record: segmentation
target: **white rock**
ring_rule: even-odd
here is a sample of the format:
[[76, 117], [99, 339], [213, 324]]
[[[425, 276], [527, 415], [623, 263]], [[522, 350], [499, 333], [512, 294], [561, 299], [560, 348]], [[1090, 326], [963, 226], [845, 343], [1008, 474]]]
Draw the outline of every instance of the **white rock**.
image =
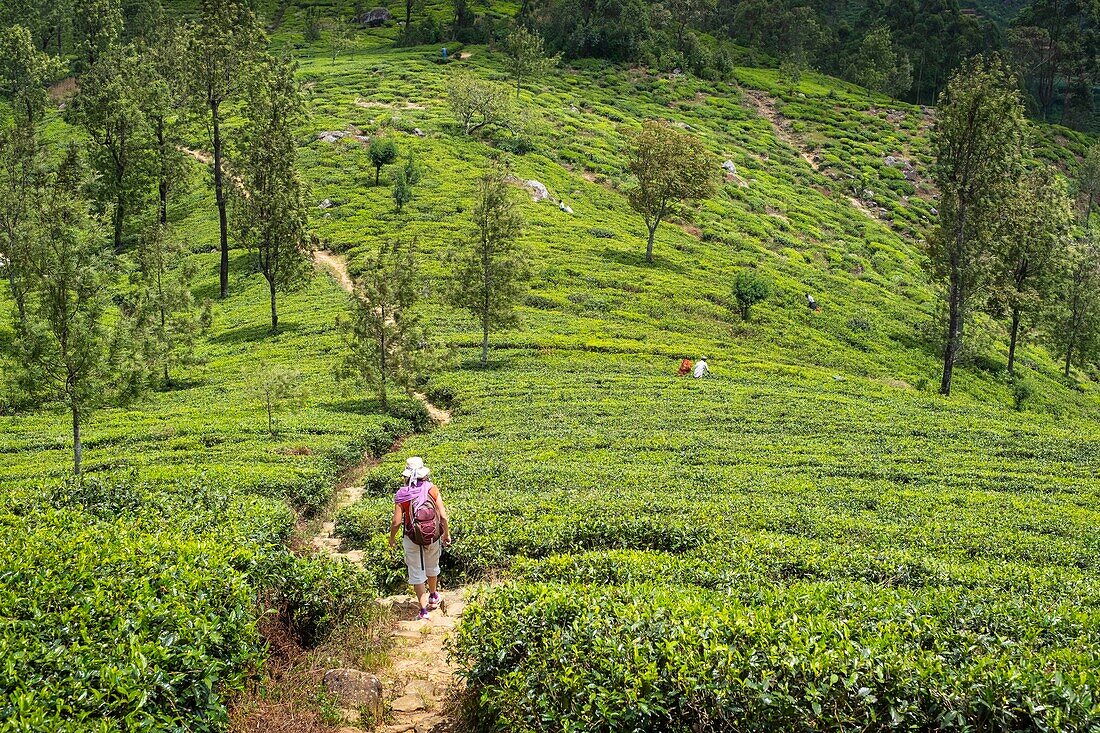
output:
[[323, 210], [332, 207], [333, 205], [332, 201], [326, 197], [318, 206], [318, 208]]
[[418, 127], [413, 129], [413, 134], [418, 137], [425, 137], [426, 133], [419, 128]]
[[540, 202], [549, 198], [549, 194], [545, 185], [535, 179], [526, 181], [526, 185], [532, 192], [532, 196], [536, 202]]
[[728, 172], [732, 174], [736, 174], [736, 166], [732, 160], [727, 160], [722, 163], [721, 167]]

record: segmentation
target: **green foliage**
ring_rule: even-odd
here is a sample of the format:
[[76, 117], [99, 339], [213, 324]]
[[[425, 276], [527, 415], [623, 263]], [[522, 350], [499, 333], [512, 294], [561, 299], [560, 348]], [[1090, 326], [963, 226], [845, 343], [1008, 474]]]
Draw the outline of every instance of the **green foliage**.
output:
[[1037, 321], [1044, 302], [1049, 302], [1055, 290], [1058, 269], [1066, 254], [1072, 217], [1071, 203], [1064, 183], [1050, 166], [1023, 173], [1011, 194], [994, 238], [997, 273], [993, 275], [997, 292], [992, 302], [1006, 310], [1010, 315], [1008, 373], [1014, 373], [1016, 347], [1027, 328]]
[[434, 347], [426, 341], [420, 316], [414, 308], [418, 297], [418, 275], [415, 258], [415, 245], [404, 246], [396, 242], [380, 245], [376, 255], [367, 262], [361, 276], [357, 277], [350, 318], [338, 322], [343, 332], [346, 350], [342, 361], [336, 371], [337, 378], [351, 384], [376, 389], [380, 401], [384, 407], [388, 405], [388, 386], [394, 384], [409, 390], [426, 377], [436, 358]]
[[1017, 411], [1025, 410], [1028, 403], [1032, 400], [1036, 393], [1036, 386], [1034, 382], [1025, 377], [1023, 378], [1013, 378], [1011, 386], [1014, 406]]
[[303, 40], [308, 43], [313, 43], [321, 40], [322, 30], [322, 23], [320, 15], [316, 6], [310, 5], [305, 8], [305, 24], [303, 32]]
[[135, 289], [135, 325], [145, 348], [144, 361], [150, 374], [162, 372], [164, 387], [172, 385], [172, 369], [176, 366], [193, 360], [193, 350], [196, 338], [201, 327], [200, 314], [191, 289], [195, 274], [193, 264], [187, 260], [184, 246], [175, 233], [159, 225], [153, 225], [147, 229], [136, 252], [137, 269], [131, 276]]
[[80, 90], [66, 111], [70, 121], [84, 128], [93, 143], [90, 159], [96, 173], [94, 189], [97, 199], [103, 207], [112, 210], [114, 228], [114, 245], [116, 252], [122, 250], [127, 218], [132, 217], [149, 188], [151, 170], [152, 133], [141, 96], [145, 91], [141, 77], [141, 59], [129, 48], [112, 47], [103, 51], [81, 77]]
[[448, 101], [452, 114], [462, 127], [464, 134], [469, 135], [483, 129], [507, 128], [512, 124], [514, 115], [510, 95], [507, 89], [495, 83], [475, 76], [467, 72], [457, 72], [451, 76], [448, 89]]
[[1048, 305], [1048, 314], [1052, 327], [1049, 335], [1054, 346], [1064, 357], [1064, 375], [1069, 378], [1071, 367], [1075, 362], [1081, 364], [1086, 363], [1100, 352], [1100, 244], [1094, 231], [1090, 230], [1070, 245], [1066, 255], [1056, 275], [1056, 299]]
[[737, 304], [742, 319], [746, 321], [750, 319], [751, 308], [771, 296], [773, 289], [773, 284], [767, 278], [752, 270], [740, 270], [734, 279], [732, 295]]
[[505, 39], [504, 49], [508, 59], [507, 66], [516, 83], [517, 99], [524, 80], [538, 77], [544, 74], [559, 63], [561, 54], [551, 57], [546, 55], [542, 37], [530, 31], [523, 25], [517, 25]]
[[25, 319], [18, 325], [19, 346], [17, 353], [27, 391], [63, 401], [72, 413], [73, 470], [78, 476], [82, 469], [81, 421], [111, 387], [116, 385], [124, 378], [124, 374], [112, 373], [110, 355], [109, 290], [112, 261], [103, 244], [101, 226], [89, 212], [86, 204], [54, 185], [39, 206], [25, 264], [29, 281]]
[[852, 81], [873, 91], [884, 93], [895, 97], [904, 95], [912, 85], [912, 64], [907, 54], [898, 51], [895, 47], [890, 30], [883, 25], [870, 31], [860, 45], [858, 53], [854, 57], [847, 75]]
[[653, 262], [653, 247], [656, 230], [662, 220], [681, 206], [706, 198], [713, 192], [713, 158], [697, 137], [675, 130], [668, 124], [646, 121], [639, 132], [631, 140], [630, 170], [637, 183], [628, 193], [631, 206], [642, 215], [649, 233], [645, 261]]
[[405, 206], [413, 200], [413, 186], [410, 182], [405, 167], [399, 167], [394, 173], [392, 179], [392, 188], [394, 204], [397, 212], [401, 212]]
[[[1046, 612], [1009, 597], [992, 606], [965, 589], [924, 593], [904, 588], [883, 589], [844, 583], [795, 582], [781, 588], [750, 584], [731, 588], [717, 605], [714, 598], [646, 583], [602, 590], [589, 586], [521, 584], [492, 589], [466, 610], [456, 644], [468, 683], [479, 696], [473, 723], [476, 730], [543, 731], [546, 719], [565, 729], [722, 731], [731, 727], [763, 730], [908, 728], [965, 731], [984, 724], [1000, 729], [1079, 730], [1095, 724], [1097, 714], [1090, 696], [1067, 687], [1095, 685], [1097, 651], [1083, 640], [1097, 628], [1088, 618], [1046, 625]], [[1004, 645], [998, 635], [982, 631], [1010, 624], [1022, 614], [1049, 631], [1020, 645]], [[909, 605], [909, 616], [899, 619], [881, 609]], [[1059, 672], [1052, 676], [1047, 667], [1051, 653], [1059, 659]]]
[[518, 323], [516, 306], [524, 291], [524, 281], [529, 277], [525, 259], [516, 242], [522, 231], [523, 222], [508, 182], [508, 172], [502, 167], [494, 167], [486, 172], [479, 181], [473, 216], [476, 232], [470, 244], [450, 257], [452, 271], [448, 294], [451, 304], [470, 311], [480, 323], [482, 334], [481, 365], [487, 365], [490, 330], [513, 327]]
[[376, 172], [375, 181], [375, 185], [378, 185], [381, 168], [394, 162], [397, 157], [397, 149], [395, 144], [392, 139], [386, 138], [381, 138], [372, 140], [368, 151], [371, 163], [375, 168]]
[[249, 124], [244, 135], [244, 151], [241, 157], [239, 185], [234, 188], [233, 207], [234, 221], [241, 246], [254, 252], [258, 268], [268, 282], [272, 333], [278, 332], [277, 292], [298, 288], [313, 269], [306, 229], [307, 218], [301, 185], [296, 167], [297, 147], [294, 132], [302, 113], [303, 102], [298, 84], [294, 77], [294, 64], [288, 59], [269, 61], [253, 84], [249, 101]]
[[962, 349], [962, 335], [972, 298], [995, 279], [994, 239], [999, 212], [1011, 205], [1013, 187], [1019, 173], [1024, 135], [1022, 105], [1010, 70], [1001, 59], [974, 58], [955, 74], [941, 100], [932, 141], [936, 161], [932, 172], [941, 194], [939, 222], [928, 238], [930, 275], [943, 286], [947, 299], [947, 320], [941, 393], [949, 396], [954, 365]]
[[81, 68], [88, 68], [95, 65], [101, 57], [117, 46], [122, 37], [124, 22], [120, 0], [74, 0], [73, 33]]
[[48, 99], [45, 86], [60, 72], [60, 65], [58, 61], [36, 48], [29, 30], [19, 24], [0, 29], [0, 94], [9, 100], [18, 125], [34, 124], [42, 118]]
[[278, 431], [276, 417], [279, 412], [292, 408], [301, 404], [304, 399], [300, 386], [301, 376], [300, 372], [279, 365], [257, 368], [250, 373], [253, 394], [267, 415], [267, 431], [272, 437], [276, 436]]

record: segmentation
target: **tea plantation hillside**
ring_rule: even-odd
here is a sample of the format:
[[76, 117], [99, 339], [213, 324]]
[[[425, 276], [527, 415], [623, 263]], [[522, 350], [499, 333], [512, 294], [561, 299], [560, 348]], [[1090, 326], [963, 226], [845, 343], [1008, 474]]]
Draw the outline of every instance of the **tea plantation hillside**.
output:
[[[357, 273], [384, 240], [416, 241], [424, 316], [434, 335], [455, 346], [454, 362], [432, 376], [424, 392], [454, 410], [451, 423], [431, 431], [423, 406], [410, 398], [387, 412], [364, 394], [343, 392], [332, 377], [343, 348], [335, 322], [348, 300], [323, 272], [280, 302], [281, 334], [268, 334], [266, 286], [245, 251], [234, 251], [230, 298], [214, 303], [212, 321], [173, 389], [95, 412], [87, 422], [84, 484], [69, 481], [69, 424], [63, 408], [0, 414], [0, 730], [220, 730], [264, 656], [265, 619], [280, 618], [309, 644], [361, 612], [369, 597], [403, 586], [403, 561], [385, 547], [392, 492], [405, 457], [422, 454], [447, 497], [456, 543], [444, 556], [445, 585], [487, 583], [465, 612], [453, 649], [469, 687], [462, 709], [471, 729], [491, 731], [839, 731], [843, 730], [1084, 731], [1100, 729], [1100, 405], [1095, 374], [1075, 370], [1069, 380], [1037, 338], [1025, 339], [1019, 359], [1033, 392], [1017, 411], [1008, 382], [1002, 327], [979, 321], [949, 400], [936, 395], [935, 294], [923, 269], [922, 236], [936, 215], [927, 141], [933, 114], [814, 73], [792, 82], [775, 70], [738, 66], [722, 82], [591, 61], [572, 62], [524, 85], [517, 100], [524, 124], [483, 136], [464, 136], [447, 108], [448, 86], [457, 73], [512, 86], [498, 49], [469, 46], [395, 48], [396, 27], [359, 30], [333, 60], [330, 37], [304, 42], [305, 8], [266, 4], [273, 48], [295, 56], [311, 112], [298, 147], [316, 234]], [[489, 366], [476, 365], [481, 335], [470, 316], [444, 303], [447, 254], [471, 234], [476, 180], [497, 159], [514, 175], [532, 277], [519, 328], [494, 335]], [[718, 190], [696, 210], [660, 227], [653, 264], [644, 262], [644, 224], [627, 203], [626, 135], [651, 118], [698, 134], [714, 157]], [[365, 455], [381, 459], [366, 477], [366, 496], [336, 517], [345, 548], [363, 549], [364, 569], [289, 550], [296, 528], [325, 509], [340, 469]], [[191, 179], [169, 219], [190, 244], [200, 299], [217, 296], [216, 214], [205, 168], [193, 161]], [[411, 153], [422, 173], [412, 202], [396, 212], [387, 168], [377, 186], [367, 142], [381, 135], [397, 143], [399, 164]], [[299, 394], [278, 412], [273, 436], [255, 390], [256, 375], [274, 366], [293, 371]], [[1072, 172], [1090, 139], [1061, 128], [1035, 127], [1038, 154]], [[735, 274], [748, 267], [771, 279], [777, 290], [743, 322], [730, 291]], [[675, 377], [680, 358], [708, 356], [713, 374], [703, 381]], [[0, 290], [0, 342], [14, 340], [6, 292]], [[48, 133], [57, 144], [77, 133], [52, 115]], [[187, 147], [204, 150], [206, 132], [196, 123]], [[229, 119], [230, 166], [239, 120]]]

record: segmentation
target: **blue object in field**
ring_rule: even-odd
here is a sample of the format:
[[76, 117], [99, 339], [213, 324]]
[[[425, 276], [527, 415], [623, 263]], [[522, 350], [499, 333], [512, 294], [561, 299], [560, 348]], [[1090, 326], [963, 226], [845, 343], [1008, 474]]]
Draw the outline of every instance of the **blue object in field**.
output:
[[445, 61], [447, 58], [447, 51], [446, 47], [442, 47], [442, 57]]

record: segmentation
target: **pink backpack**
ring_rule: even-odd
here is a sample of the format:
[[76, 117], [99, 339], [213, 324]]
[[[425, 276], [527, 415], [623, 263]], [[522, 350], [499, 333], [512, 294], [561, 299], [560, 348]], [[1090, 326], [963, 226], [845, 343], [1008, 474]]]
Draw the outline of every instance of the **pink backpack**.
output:
[[430, 482], [425, 481], [423, 490], [418, 499], [403, 503], [404, 525], [405, 535], [411, 538], [417, 545], [425, 547], [430, 546], [442, 536], [442, 520], [435, 500], [430, 493], [432, 486]]

